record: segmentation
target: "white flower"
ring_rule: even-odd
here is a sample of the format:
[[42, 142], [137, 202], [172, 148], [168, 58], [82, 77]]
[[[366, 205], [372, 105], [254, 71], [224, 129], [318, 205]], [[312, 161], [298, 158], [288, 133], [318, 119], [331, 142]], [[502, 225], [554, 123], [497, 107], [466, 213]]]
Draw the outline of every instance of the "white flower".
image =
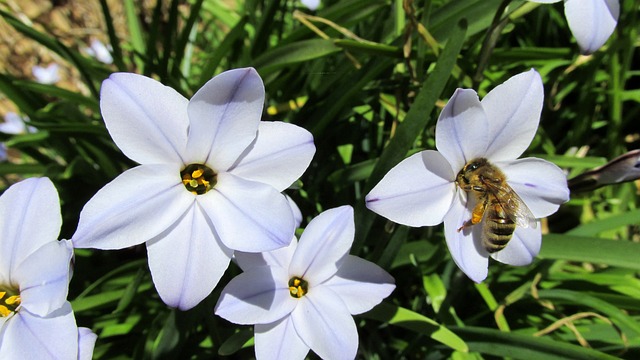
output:
[[555, 3], [560, 1], [564, 1], [565, 14], [570, 29], [577, 41], [582, 53], [589, 54], [598, 50], [608, 39], [615, 29], [619, 15], [619, 0], [528, 0], [539, 3]]
[[8, 134], [14, 134], [32, 133], [37, 131], [35, 127], [26, 125], [25, 120], [29, 119], [27, 116], [23, 117], [14, 112], [7, 112], [4, 118], [4, 122], [0, 124], [0, 132]]
[[90, 45], [88, 48], [84, 48], [84, 51], [89, 55], [93, 57], [99, 61], [105, 64], [109, 64], [113, 63], [113, 58], [110, 51], [110, 47], [105, 46], [102, 42], [97, 39], [91, 39]]
[[11, 186], [0, 198], [0, 283], [0, 359], [91, 359], [95, 337], [88, 329], [77, 327], [70, 303], [66, 300], [70, 275], [70, 263], [73, 253], [69, 241], [56, 241], [62, 223], [57, 192], [48, 178], [31, 178]]
[[302, 235], [299, 243], [294, 239], [287, 248], [261, 254], [236, 253], [237, 262], [245, 272], [234, 278], [223, 290], [215, 310], [216, 314], [232, 322], [240, 324], [255, 324], [255, 349], [257, 359], [304, 359], [310, 349], [324, 359], [353, 359], [356, 355], [358, 344], [357, 327], [351, 315], [367, 312], [390, 294], [395, 287], [393, 278], [381, 268], [370, 262], [348, 254], [354, 238], [355, 228], [352, 209], [349, 205], [325, 211], [310, 222]]
[[320, 0], [301, 0], [301, 2], [304, 6], [313, 11], [314, 11], [318, 8], [320, 4]]
[[[489, 254], [481, 244], [481, 225], [473, 226], [470, 230], [458, 231], [471, 218], [474, 202], [467, 200], [467, 193], [458, 187], [455, 182], [457, 175], [470, 160], [484, 158], [505, 173], [508, 184], [523, 201], [535, 218], [545, 217], [556, 211], [560, 204], [568, 200], [569, 194], [564, 173], [552, 163], [536, 158], [517, 159], [529, 145], [536, 132], [543, 101], [543, 87], [539, 74], [534, 70], [512, 77], [494, 89], [480, 102], [475, 91], [458, 88], [441, 113], [436, 126], [436, 146], [439, 151], [427, 150], [413, 155], [396, 165], [366, 197], [367, 208], [395, 222], [411, 226], [431, 226], [444, 222], [447, 245], [455, 262], [473, 281], [480, 282], [486, 278]], [[536, 226], [517, 226], [513, 236], [505, 248], [490, 255], [496, 260], [513, 265], [528, 265], [539, 251], [541, 243], [541, 229]]]
[[98, 192], [86, 205], [80, 215], [79, 225], [72, 239], [74, 246], [83, 248], [116, 249], [146, 243], [151, 273], [156, 288], [165, 303], [183, 310], [190, 309], [210, 294], [227, 268], [234, 250], [253, 252], [274, 250], [288, 245], [294, 233], [294, 218], [287, 200], [281, 192], [294, 182], [308, 166], [315, 151], [312, 135], [301, 127], [281, 122], [260, 122], [264, 100], [264, 87], [261, 79], [253, 68], [226, 71], [206, 83], [189, 101], [174, 90], [144, 76], [117, 72], [104, 81], [101, 91], [101, 108], [105, 123], [115, 143], [128, 157], [142, 165], [127, 170]]
[[59, 65], [55, 63], [51, 63], [46, 67], [36, 66], [38, 65], [32, 67], [32, 73], [36, 80], [38, 82], [42, 84], [53, 84], [60, 81], [59, 70]]

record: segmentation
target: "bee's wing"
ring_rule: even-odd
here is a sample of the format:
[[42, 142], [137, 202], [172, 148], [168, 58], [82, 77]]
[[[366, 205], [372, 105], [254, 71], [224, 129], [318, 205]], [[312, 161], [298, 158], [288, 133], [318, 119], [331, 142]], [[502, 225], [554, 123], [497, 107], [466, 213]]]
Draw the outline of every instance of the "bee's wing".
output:
[[537, 228], [537, 220], [525, 203], [509, 185], [505, 181], [500, 185], [490, 183], [487, 183], [489, 190], [493, 192], [495, 196], [504, 210], [507, 217], [517, 225], [525, 228], [529, 227], [533, 228]]

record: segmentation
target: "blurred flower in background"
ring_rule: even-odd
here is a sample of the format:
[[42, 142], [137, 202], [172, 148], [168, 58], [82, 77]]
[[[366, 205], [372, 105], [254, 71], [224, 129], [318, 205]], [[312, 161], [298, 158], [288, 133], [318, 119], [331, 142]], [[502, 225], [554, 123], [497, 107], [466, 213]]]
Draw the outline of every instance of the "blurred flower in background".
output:
[[620, 10], [619, 0], [529, 0], [529, 1], [548, 4], [564, 1], [564, 6], [565, 14], [570, 29], [576, 39], [583, 54], [590, 54], [598, 50], [608, 39], [613, 32], [617, 24]]
[[45, 67], [36, 65], [32, 67], [32, 73], [36, 80], [38, 82], [42, 84], [54, 84], [60, 81], [59, 69], [59, 65], [55, 63], [52, 63]]
[[90, 46], [83, 49], [87, 54], [101, 62], [105, 64], [113, 64], [113, 58], [111, 54], [111, 46], [105, 46], [100, 40], [93, 38], [90, 42]]
[[24, 115], [24, 117], [14, 112], [8, 112], [4, 118], [4, 122], [0, 124], [0, 132], [7, 134], [15, 135], [19, 134], [36, 132], [37, 130], [35, 127], [26, 125], [25, 121], [30, 119]]

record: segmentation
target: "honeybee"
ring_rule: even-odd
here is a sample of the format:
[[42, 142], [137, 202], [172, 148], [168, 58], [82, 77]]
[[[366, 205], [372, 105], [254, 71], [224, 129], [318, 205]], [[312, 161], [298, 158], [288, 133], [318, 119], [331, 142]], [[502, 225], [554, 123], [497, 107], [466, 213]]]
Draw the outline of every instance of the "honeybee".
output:
[[515, 191], [507, 184], [506, 177], [502, 171], [493, 165], [485, 158], [477, 158], [468, 162], [457, 175], [456, 182], [461, 189], [474, 196], [477, 202], [473, 210], [471, 219], [467, 220], [457, 231], [459, 232], [467, 228], [482, 222], [482, 245], [490, 253], [494, 253], [503, 249], [508, 244], [517, 226], [536, 228], [537, 224], [535, 217]]

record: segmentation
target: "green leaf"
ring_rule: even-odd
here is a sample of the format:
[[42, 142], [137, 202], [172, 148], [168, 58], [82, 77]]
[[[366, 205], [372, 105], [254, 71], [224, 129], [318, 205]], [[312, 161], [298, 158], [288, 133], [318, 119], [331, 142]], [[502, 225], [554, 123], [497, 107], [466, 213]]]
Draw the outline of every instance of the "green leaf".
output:
[[383, 302], [370, 311], [362, 315], [362, 316], [384, 322], [411, 330], [415, 332], [429, 336], [433, 339], [455, 350], [463, 352], [470, 350], [464, 340], [447, 328], [431, 319], [420, 314], [405, 308]]
[[612, 240], [590, 237], [575, 236], [571, 235], [548, 234], [543, 236], [542, 246], [539, 257], [545, 259], [557, 259], [605, 264], [612, 266], [618, 266], [638, 270], [640, 270], [640, 263], [639, 259], [640, 249], [640, 243], [618, 240]]
[[253, 345], [253, 331], [248, 329], [242, 329], [237, 332], [227, 339], [220, 347], [217, 353], [222, 356], [229, 356], [235, 354], [239, 350], [245, 347]]
[[253, 64], [263, 76], [280, 68], [290, 65], [302, 62], [316, 59], [341, 51], [340, 48], [334, 45], [333, 40], [313, 39], [311, 40], [305, 40], [282, 46], [269, 50], [260, 56], [256, 58]]
[[640, 209], [636, 209], [602, 219], [596, 220], [579, 226], [566, 233], [567, 235], [578, 236], [595, 236], [606, 231], [619, 228], [626, 226], [637, 224], [640, 217]]
[[561, 289], [548, 289], [537, 292], [540, 299], [549, 300], [555, 303], [561, 302], [568, 305], [573, 306], [581, 305], [588, 307], [595, 311], [605, 315], [623, 329], [627, 331], [632, 331], [636, 333], [635, 338], [640, 334], [640, 324], [615, 306], [603, 300], [593, 296], [588, 295], [580, 291], [573, 291]]
[[555, 341], [545, 338], [537, 337], [509, 332], [503, 332], [493, 329], [477, 327], [468, 327], [460, 328], [452, 327], [451, 329], [465, 340], [468, 346], [470, 351], [475, 351], [484, 354], [514, 359], [543, 359], [547, 360], [552, 359], [564, 360], [569, 359], [577, 360], [614, 359], [618, 358], [594, 350], [566, 343]]

